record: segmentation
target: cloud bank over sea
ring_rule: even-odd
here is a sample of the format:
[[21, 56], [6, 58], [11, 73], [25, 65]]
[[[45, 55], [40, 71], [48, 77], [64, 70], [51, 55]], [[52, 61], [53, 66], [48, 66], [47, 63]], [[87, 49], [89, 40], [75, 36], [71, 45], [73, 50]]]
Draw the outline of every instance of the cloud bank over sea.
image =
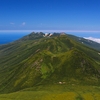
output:
[[88, 37], [83, 37], [86, 39], [94, 41], [98, 43], [100, 43], [100, 38]]

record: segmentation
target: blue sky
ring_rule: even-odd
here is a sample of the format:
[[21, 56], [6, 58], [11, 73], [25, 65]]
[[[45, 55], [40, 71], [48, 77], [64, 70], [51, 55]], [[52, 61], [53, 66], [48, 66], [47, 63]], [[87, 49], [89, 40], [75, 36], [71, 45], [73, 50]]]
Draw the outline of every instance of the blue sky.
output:
[[0, 0], [0, 31], [3, 30], [59, 30], [80, 31], [100, 31], [100, 0]]

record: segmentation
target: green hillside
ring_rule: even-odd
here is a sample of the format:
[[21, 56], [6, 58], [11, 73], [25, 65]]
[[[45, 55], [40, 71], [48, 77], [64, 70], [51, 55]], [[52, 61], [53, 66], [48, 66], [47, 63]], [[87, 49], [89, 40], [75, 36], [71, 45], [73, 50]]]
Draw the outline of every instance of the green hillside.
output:
[[86, 39], [82, 37], [78, 37], [73, 35], [67, 34], [70, 38], [76, 41], [89, 47], [100, 51], [100, 43], [95, 42], [91, 40]]
[[99, 51], [90, 48], [74, 40], [67, 35], [63, 34], [54, 33], [53, 35], [48, 34], [47, 36], [43, 36], [46, 34], [42, 33], [30, 33], [32, 34], [26, 36], [19, 40], [9, 44], [0, 46], [0, 92], [3, 93], [13, 92], [21, 90], [28, 88], [31, 88], [49, 86], [55, 87], [55, 85], [62, 84], [66, 86], [71, 84], [82, 85], [98, 85], [99, 87], [100, 81], [100, 58]]
[[94, 86], [85, 86], [72, 84], [68, 85], [67, 83], [67, 85], [63, 84], [58, 84], [56, 85], [48, 85], [48, 86], [46, 85], [42, 87], [40, 86], [37, 87], [37, 85], [34, 89], [34, 87], [26, 89], [22, 91], [15, 92], [7, 94], [0, 94], [0, 100], [48, 100], [46, 99], [51, 100], [99, 100], [100, 98], [100, 87]]

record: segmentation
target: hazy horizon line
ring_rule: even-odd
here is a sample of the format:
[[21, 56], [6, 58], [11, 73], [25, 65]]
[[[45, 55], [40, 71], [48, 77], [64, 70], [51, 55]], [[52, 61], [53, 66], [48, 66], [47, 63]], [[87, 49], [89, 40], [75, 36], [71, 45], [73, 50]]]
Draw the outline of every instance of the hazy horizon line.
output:
[[0, 30], [0, 32], [100, 32], [100, 31], [96, 30], [98, 31], [90, 30]]

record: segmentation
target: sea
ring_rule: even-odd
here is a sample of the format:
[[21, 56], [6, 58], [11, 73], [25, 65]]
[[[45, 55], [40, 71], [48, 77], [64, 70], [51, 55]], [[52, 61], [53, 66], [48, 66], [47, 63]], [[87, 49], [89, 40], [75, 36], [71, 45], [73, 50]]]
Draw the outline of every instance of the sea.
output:
[[[6, 44], [17, 40], [21, 38], [26, 35], [30, 34], [30, 32], [0, 32], [0, 45]], [[80, 37], [87, 37], [100, 38], [100, 32], [65, 32], [65, 33], [73, 35]]]
[[26, 35], [31, 34], [28, 32], [0, 32], [0, 45], [7, 44], [11, 42], [13, 42], [21, 38]]

